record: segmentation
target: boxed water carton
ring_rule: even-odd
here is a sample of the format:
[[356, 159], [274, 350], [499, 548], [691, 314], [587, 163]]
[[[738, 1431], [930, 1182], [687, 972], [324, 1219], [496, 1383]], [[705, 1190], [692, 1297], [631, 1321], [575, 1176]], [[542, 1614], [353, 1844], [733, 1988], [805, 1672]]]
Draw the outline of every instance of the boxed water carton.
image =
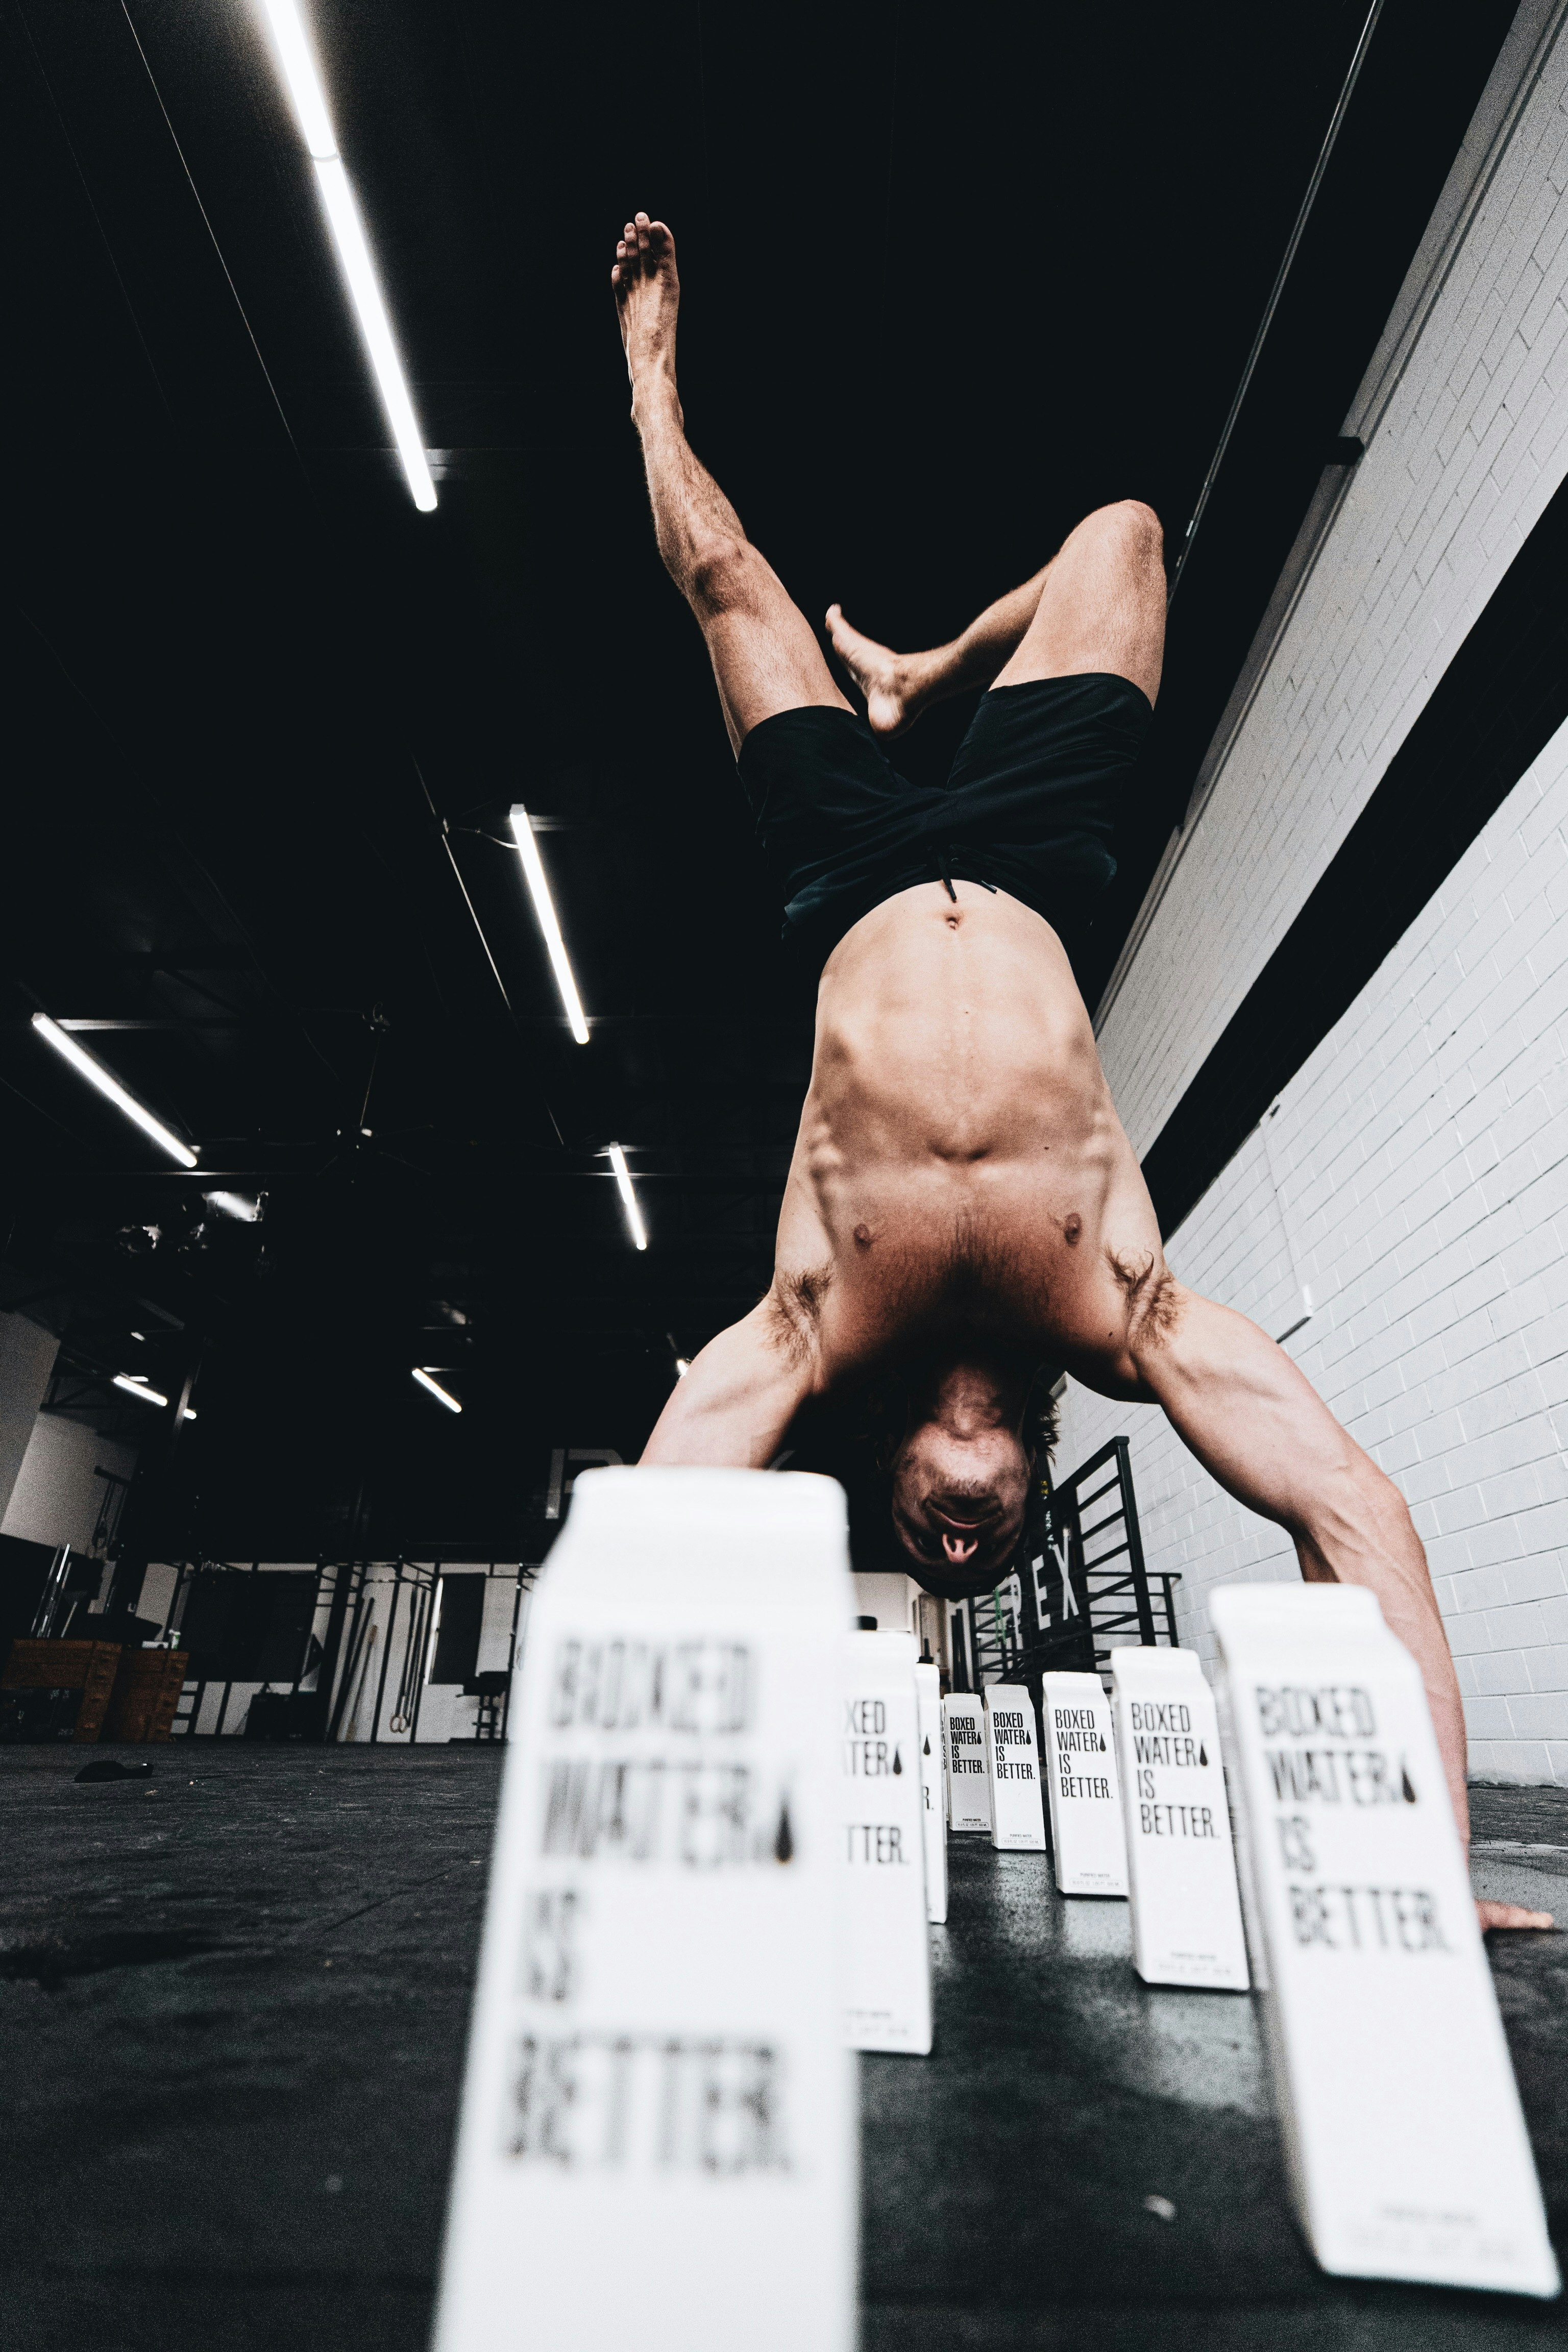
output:
[[587, 2352], [724, 2352], [748, 2347], [854, 2346], [858, 2176], [856, 2085], [843, 2042], [839, 1946], [845, 1892], [841, 1756], [844, 1626], [853, 1609], [843, 1491], [821, 1477], [693, 1468], [610, 1468], [584, 1474], [536, 1592], [514, 1700], [469, 2045], [434, 2341], [437, 2352], [484, 2352], [527, 2338]]
[[947, 1778], [944, 1761], [945, 1744], [939, 1670], [934, 1663], [925, 1658], [915, 1666], [918, 1702], [924, 1816], [927, 1909], [931, 1924], [945, 1924], [948, 1906], [947, 1853]]
[[984, 1733], [984, 1711], [980, 1698], [973, 1694], [949, 1694], [942, 1702], [947, 1738], [947, 1761], [949, 1779], [949, 1824], [953, 1832], [990, 1832], [991, 1823], [989, 1784]]
[[989, 1685], [984, 1692], [985, 1748], [991, 1811], [991, 1843], [997, 1850], [1045, 1851], [1045, 1828], [1032, 1697], [1026, 1687], [1004, 1684]]
[[1363, 1587], [1318, 1584], [1219, 1587], [1210, 1605], [1221, 1654], [1270, 2052], [1295, 2204], [1317, 2260], [1331, 2273], [1554, 2295], [1560, 2283], [1498, 2005], [1419, 1670]]
[[1135, 1968], [1146, 1982], [1247, 1990], [1249, 1979], [1214, 1696], [1194, 1652], [1177, 1648], [1131, 1645], [1112, 1650], [1113, 1709], [1123, 1801]]
[[931, 2008], [926, 1887], [926, 1835], [916, 1679], [917, 1647], [912, 1633], [862, 1632], [843, 1639], [843, 1705], [840, 1793], [847, 1930], [846, 2037], [851, 2048], [927, 2055], [931, 2046]]
[[1128, 1891], [1126, 1844], [1111, 1708], [1098, 1674], [1057, 1672], [1043, 1676], [1042, 1711], [1046, 1741], [1045, 1765], [1057, 1885], [1061, 1894], [1125, 1896]]

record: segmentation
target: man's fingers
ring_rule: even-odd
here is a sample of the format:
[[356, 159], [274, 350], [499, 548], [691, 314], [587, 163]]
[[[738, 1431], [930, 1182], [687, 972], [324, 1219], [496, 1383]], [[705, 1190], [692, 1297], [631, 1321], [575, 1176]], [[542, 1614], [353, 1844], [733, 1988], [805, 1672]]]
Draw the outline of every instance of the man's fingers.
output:
[[1529, 1909], [1514, 1904], [1477, 1900], [1478, 1917], [1483, 1933], [1495, 1929], [1551, 1929], [1553, 1925], [1553, 1916], [1549, 1913]]

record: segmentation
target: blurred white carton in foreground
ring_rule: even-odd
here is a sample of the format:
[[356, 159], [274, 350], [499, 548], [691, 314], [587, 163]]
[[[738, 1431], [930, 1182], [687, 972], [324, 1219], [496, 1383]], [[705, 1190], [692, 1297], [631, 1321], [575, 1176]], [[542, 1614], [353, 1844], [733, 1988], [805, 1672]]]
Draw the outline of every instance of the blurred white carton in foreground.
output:
[[858, 2184], [856, 2084], [842, 2037], [840, 1948], [844, 1887], [838, 1740], [846, 1625], [853, 1611], [843, 1494], [831, 1481], [800, 1475], [700, 1469], [609, 1469], [584, 1474], [533, 1601], [505, 1769], [446, 2238], [435, 2352], [488, 2352], [527, 2337], [586, 2352], [729, 2352], [729, 2347], [853, 2347]]

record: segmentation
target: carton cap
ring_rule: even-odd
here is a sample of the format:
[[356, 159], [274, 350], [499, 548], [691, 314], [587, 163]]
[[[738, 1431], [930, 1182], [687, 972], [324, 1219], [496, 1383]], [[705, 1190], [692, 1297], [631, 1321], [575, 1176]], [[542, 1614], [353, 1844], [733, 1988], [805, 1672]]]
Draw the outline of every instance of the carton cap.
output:
[[568, 1522], [574, 1537], [611, 1538], [710, 1535], [844, 1543], [848, 1530], [845, 1493], [836, 1480], [814, 1474], [667, 1465], [611, 1466], [584, 1470], [575, 1478]]
[[1369, 1588], [1343, 1583], [1279, 1583], [1223, 1585], [1209, 1595], [1210, 1620], [1222, 1641], [1230, 1630], [1242, 1634], [1254, 1627], [1277, 1626], [1284, 1622], [1308, 1634], [1319, 1631], [1382, 1632], [1385, 1626], [1378, 1599]]

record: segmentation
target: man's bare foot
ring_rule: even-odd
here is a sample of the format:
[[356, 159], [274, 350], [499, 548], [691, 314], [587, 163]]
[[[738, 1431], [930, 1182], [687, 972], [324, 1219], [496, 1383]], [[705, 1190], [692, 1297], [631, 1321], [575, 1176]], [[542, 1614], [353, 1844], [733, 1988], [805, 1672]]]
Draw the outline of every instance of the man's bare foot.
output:
[[830, 605], [826, 617], [827, 632], [836, 653], [866, 698], [868, 719], [874, 734], [894, 736], [907, 729], [917, 716], [921, 703], [912, 657], [901, 656], [855, 629], [845, 618], [840, 604]]
[[674, 239], [668, 226], [641, 212], [624, 227], [610, 276], [634, 394], [652, 373], [662, 371], [674, 382], [676, 331], [679, 290]]
[[1512, 1904], [1478, 1899], [1476, 1907], [1482, 1933], [1497, 1929], [1551, 1929], [1553, 1925], [1553, 1916], [1549, 1913], [1532, 1910]]

